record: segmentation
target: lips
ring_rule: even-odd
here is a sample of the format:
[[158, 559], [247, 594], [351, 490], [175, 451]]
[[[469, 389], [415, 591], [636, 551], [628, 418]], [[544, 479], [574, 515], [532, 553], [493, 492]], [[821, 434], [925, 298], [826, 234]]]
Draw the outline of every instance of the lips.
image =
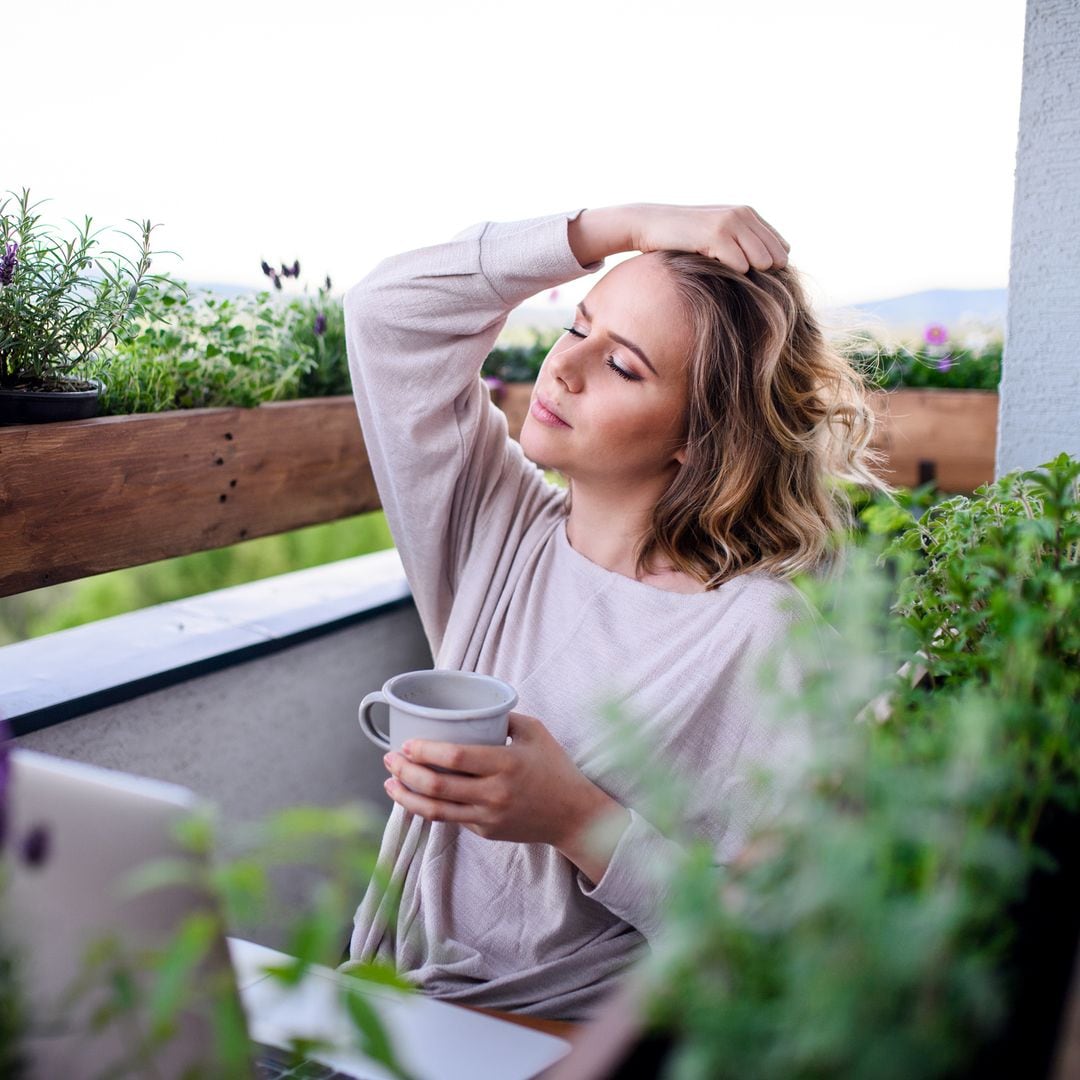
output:
[[542, 396], [538, 394], [533, 403], [532, 411], [536, 418], [550, 424], [560, 424], [566, 427], [571, 427], [549, 401]]

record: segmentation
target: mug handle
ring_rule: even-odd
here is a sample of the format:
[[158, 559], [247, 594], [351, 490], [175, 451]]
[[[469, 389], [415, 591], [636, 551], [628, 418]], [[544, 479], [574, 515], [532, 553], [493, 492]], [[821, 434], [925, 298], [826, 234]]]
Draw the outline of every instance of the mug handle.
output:
[[377, 703], [387, 703], [387, 700], [381, 691], [373, 691], [364, 697], [359, 707], [359, 721], [362, 731], [371, 741], [384, 750], [389, 750], [391, 746], [389, 739], [376, 729], [371, 718], [371, 707]]

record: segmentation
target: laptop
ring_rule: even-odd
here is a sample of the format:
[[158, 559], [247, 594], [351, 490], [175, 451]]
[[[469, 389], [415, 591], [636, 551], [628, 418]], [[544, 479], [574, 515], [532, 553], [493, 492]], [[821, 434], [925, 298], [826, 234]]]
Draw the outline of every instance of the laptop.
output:
[[[164, 858], [206, 860], [208, 856], [183, 849], [173, 837], [173, 825], [196, 809], [200, 801], [186, 788], [19, 748], [10, 752], [4, 856], [3, 938], [16, 949], [20, 988], [32, 1023], [23, 1047], [33, 1080], [77, 1079], [101, 1076], [131, 1055], [130, 1024], [146, 1022], [140, 1012], [93, 1032], [92, 1015], [105, 999], [84, 994], [74, 1014], [68, 1005], [67, 1028], [55, 1023], [59, 1004], [82, 968], [86, 948], [113, 933], [130, 949], [162, 947], [185, 918], [212, 908], [213, 898], [186, 885], [172, 884], [133, 896], [117, 887], [136, 867]], [[219, 986], [217, 1003], [239, 1008], [256, 1054], [237, 1075], [339, 1077], [361, 1080], [395, 1080], [396, 1074], [356, 1048], [355, 1030], [341, 1001], [342, 986], [351, 986], [381, 1021], [400, 1066], [416, 1080], [523, 1080], [537, 1075], [570, 1052], [565, 1040], [440, 1001], [347, 976], [331, 968], [312, 966], [296, 986], [286, 986], [265, 970], [291, 959], [277, 950], [215, 932], [208, 956], [198, 970], [197, 987]], [[193, 1069], [197, 1076], [213, 1039], [213, 1016], [195, 1007], [183, 1011], [175, 1034], [154, 1057], [149, 1076], [178, 1077]], [[313, 1051], [299, 1071], [289, 1071], [286, 1051], [293, 1036], [328, 1040], [336, 1049]]]

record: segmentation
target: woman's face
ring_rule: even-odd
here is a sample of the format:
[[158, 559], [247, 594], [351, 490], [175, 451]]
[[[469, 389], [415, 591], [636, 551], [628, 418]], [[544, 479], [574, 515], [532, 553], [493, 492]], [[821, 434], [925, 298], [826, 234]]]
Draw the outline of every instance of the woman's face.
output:
[[[519, 441], [530, 460], [577, 480], [628, 489], [662, 480], [665, 487], [683, 459], [682, 417], [687, 393], [686, 361], [691, 347], [691, 330], [669, 276], [656, 257], [644, 254], [622, 262], [602, 277], [579, 305], [571, 329], [554, 344], [539, 372]], [[562, 424], [553, 422], [545, 406], [563, 420]]]

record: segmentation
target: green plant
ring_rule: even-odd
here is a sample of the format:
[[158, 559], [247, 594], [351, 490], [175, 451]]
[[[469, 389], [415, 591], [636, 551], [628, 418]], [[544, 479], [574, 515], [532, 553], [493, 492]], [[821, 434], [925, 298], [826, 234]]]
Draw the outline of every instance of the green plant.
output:
[[393, 541], [382, 510], [257, 539], [229, 546], [75, 580], [0, 599], [0, 645], [52, 633], [130, 611], [313, 566], [321, 565], [393, 547]]
[[[805, 679], [796, 695], [777, 692], [771, 664], [762, 669], [762, 693], [775, 724], [801, 724], [808, 734], [809, 755], [757, 780], [783, 803], [733, 864], [715, 868], [709, 847], [683, 834], [684, 859], [664, 871], [675, 879], [666, 933], [647, 960], [651, 1024], [676, 1036], [666, 1075], [676, 1077], [928, 1077], [984, 1074], [990, 1066], [1043, 1072], [1078, 935], [1076, 884], [1076, 856], [1074, 840], [1080, 798], [1080, 462], [1062, 455], [1039, 470], [1012, 473], [966, 497], [946, 500], [906, 523], [896, 522], [852, 551], [841, 579], [800, 583], [821, 616], [796, 625], [788, 646], [802, 656]], [[654, 777], [655, 819], [670, 822], [679, 787], [624, 725], [617, 742]], [[1058, 971], [1028, 932], [1051, 917], [1058, 936], [1049, 939], [1049, 958], [1066, 962]]]
[[[230, 406], [253, 407], [263, 402], [350, 393], [342, 304], [321, 287], [315, 297], [301, 296], [285, 301], [266, 291], [235, 298], [222, 298], [211, 293], [189, 298], [184, 282], [155, 294], [140, 318], [132, 321], [108, 363], [109, 381], [99, 403], [102, 414], [144, 413], [189, 408]], [[106, 365], [92, 360], [81, 366], [80, 373], [90, 378], [101, 373]]]
[[561, 332], [533, 330], [534, 338], [532, 343], [498, 346], [489, 353], [482, 366], [482, 375], [498, 379], [504, 382], [525, 382], [534, 381], [545, 358]]
[[938, 341], [930, 331], [942, 329], [936, 326], [929, 328], [927, 339], [919, 343], [883, 344], [866, 332], [856, 333], [844, 347], [853, 364], [865, 374], [872, 386], [880, 389], [923, 388], [996, 390], [1000, 382], [1004, 342], [1001, 337], [990, 338], [967, 345], [947, 345], [944, 340]]
[[[293, 313], [265, 292], [252, 297], [222, 298], [210, 294], [190, 300], [183, 284], [160, 293], [143, 316], [119, 342], [109, 366], [111, 374], [106, 391], [101, 395], [100, 409], [105, 415], [231, 405], [250, 406], [295, 395], [301, 375], [314, 361], [300, 350], [292, 336]], [[92, 377], [99, 373], [99, 365], [92, 361], [83, 366], [83, 374]]]
[[[114, 250], [100, 251], [100, 230], [91, 231], [92, 220], [88, 215], [74, 237], [65, 240], [35, 212], [40, 203], [30, 203], [29, 188], [0, 204], [0, 386], [19, 389], [62, 390], [72, 386], [71, 372], [97, 352], [99, 369], [107, 365], [107, 351], [130, 321], [144, 312], [158, 288], [169, 279], [163, 275], [151, 275], [150, 233], [158, 226], [132, 220], [139, 230], [139, 237], [121, 233], [137, 245], [134, 260]], [[12, 198], [16, 198], [15, 209], [9, 212]], [[100, 276], [91, 273], [95, 265]]]

